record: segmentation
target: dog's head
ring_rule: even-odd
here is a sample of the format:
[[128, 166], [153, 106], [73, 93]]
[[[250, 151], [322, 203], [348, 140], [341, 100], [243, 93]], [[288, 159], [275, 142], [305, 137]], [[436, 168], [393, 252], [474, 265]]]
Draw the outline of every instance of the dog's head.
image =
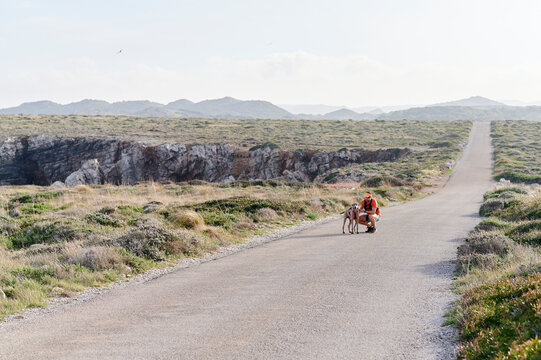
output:
[[351, 207], [353, 207], [351, 208], [355, 210], [359, 209], [359, 205], [356, 201], [355, 203], [353, 203]]

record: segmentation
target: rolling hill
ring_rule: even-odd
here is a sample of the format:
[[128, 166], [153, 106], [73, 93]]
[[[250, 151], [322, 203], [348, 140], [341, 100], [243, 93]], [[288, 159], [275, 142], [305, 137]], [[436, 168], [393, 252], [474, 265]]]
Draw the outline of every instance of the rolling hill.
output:
[[[353, 109], [327, 107], [323, 105], [317, 105], [314, 109], [324, 110], [335, 109], [323, 115], [310, 113], [294, 114], [267, 101], [257, 100], [241, 100], [230, 97], [193, 102], [186, 99], [181, 99], [171, 102], [166, 105], [146, 100], [134, 101], [124, 101], [111, 103], [101, 100], [94, 100], [88, 99], [63, 105], [49, 101], [26, 102], [16, 107], [0, 109], [0, 114], [86, 115], [119, 115], [149, 117], [215, 118], [263, 119], [348, 120], [372, 120], [376, 119], [387, 120], [511, 120], [534, 120], [541, 121], [541, 106], [510, 106], [503, 103], [479, 96], [421, 107], [413, 107], [405, 109], [401, 107], [385, 107], [381, 109], [372, 109], [369, 113], [366, 108], [357, 108]], [[310, 110], [310, 105], [301, 105], [298, 109]], [[287, 107], [292, 110], [293, 105]]]
[[207, 100], [195, 103], [185, 99], [178, 100], [165, 105], [145, 100], [141, 101], [126, 101], [110, 103], [102, 100], [96, 100], [86, 99], [81, 101], [63, 105], [49, 101], [41, 101], [22, 104], [16, 107], [0, 109], [0, 114], [25, 114], [66, 115], [124, 115], [158, 117], [198, 117], [221, 118], [263, 118], [280, 119], [293, 118], [294, 115], [268, 101], [254, 100], [245, 101], [227, 97], [219, 99]]

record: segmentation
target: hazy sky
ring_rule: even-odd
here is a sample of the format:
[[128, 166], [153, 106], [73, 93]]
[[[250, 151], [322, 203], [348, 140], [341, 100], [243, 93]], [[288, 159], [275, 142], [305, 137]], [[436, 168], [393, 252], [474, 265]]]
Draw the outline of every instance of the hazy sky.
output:
[[541, 1], [453, 0], [362, 1], [282, 0], [184, 0], [30, 1], [0, 0], [0, 107], [13, 106], [23, 102], [44, 99], [65, 103], [86, 98], [96, 98], [110, 101], [144, 99], [167, 102], [181, 98], [196, 100], [229, 96], [245, 99], [263, 99], [282, 104], [380, 105], [403, 104], [424, 104], [477, 95], [498, 99], [541, 100]]

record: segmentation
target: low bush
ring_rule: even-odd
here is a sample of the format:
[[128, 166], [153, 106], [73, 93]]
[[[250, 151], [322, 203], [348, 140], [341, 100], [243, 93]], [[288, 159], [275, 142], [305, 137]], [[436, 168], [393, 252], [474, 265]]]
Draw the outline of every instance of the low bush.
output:
[[361, 183], [361, 187], [369, 187], [396, 186], [401, 186], [405, 185], [404, 181], [398, 178], [390, 176], [374, 176], [362, 182]]
[[117, 265], [123, 262], [120, 254], [112, 248], [106, 247], [93, 246], [88, 248], [80, 248], [72, 252], [66, 260], [67, 263], [83, 266], [93, 271], [108, 269], [112, 268]]
[[164, 261], [170, 256], [183, 254], [188, 252], [191, 237], [185, 233], [173, 232], [165, 229], [152, 226], [142, 226], [131, 231], [115, 240], [114, 244], [132, 252], [136, 255], [157, 261]]
[[168, 213], [168, 220], [173, 224], [178, 227], [186, 228], [189, 229], [193, 229], [197, 227], [205, 224], [203, 217], [196, 212], [191, 210], [181, 209], [174, 209]]
[[15, 233], [10, 237], [10, 241], [14, 248], [18, 249], [28, 247], [34, 244], [46, 244], [66, 242], [83, 239], [88, 232], [80, 228], [75, 228], [69, 225], [58, 222], [50, 223], [44, 222], [31, 225], [31, 226], [23, 228]]
[[127, 216], [133, 216], [142, 213], [144, 213], [145, 210], [141, 207], [132, 205], [120, 205], [116, 207], [122, 215]]
[[[461, 321], [462, 335], [465, 341], [459, 351], [459, 359], [469, 359], [474, 360], [504, 358], [512, 348], [516, 351], [528, 350], [526, 343], [536, 338], [541, 331], [541, 319], [539, 315], [539, 307], [541, 303], [541, 273], [537, 273], [526, 276], [512, 276], [477, 287], [466, 291], [460, 302], [465, 314]], [[530, 342], [534, 346], [539, 346]]]
[[541, 360], [541, 348], [538, 336], [541, 332], [541, 255], [537, 247], [541, 245], [541, 220], [531, 219], [539, 209], [540, 201], [540, 191], [527, 192], [524, 188], [512, 188], [508, 187], [485, 193], [485, 202], [480, 213], [494, 216], [480, 222], [474, 231], [458, 249], [457, 273], [462, 276], [456, 281], [463, 294], [451, 315], [459, 327], [462, 340], [458, 355], [459, 359], [479, 360], [484, 359], [534, 359]]
[[541, 340], [537, 337], [524, 342], [523, 343], [514, 345], [509, 351], [506, 356], [501, 359], [506, 360], [541, 360]]
[[275, 210], [274, 210], [270, 208], [261, 208], [256, 211], [253, 217], [257, 222], [266, 222], [271, 221], [277, 218], [279, 216], [278, 215]]
[[50, 192], [38, 192], [31, 194], [25, 194], [17, 196], [11, 199], [11, 203], [18, 203], [25, 204], [36, 203], [41, 202], [59, 197], [68, 191], [52, 191]]
[[456, 271], [459, 276], [468, 275], [473, 269], [482, 270], [488, 270], [495, 269], [499, 265], [501, 261], [501, 257], [495, 254], [487, 253], [470, 253], [472, 254], [463, 255], [458, 258], [457, 261]]
[[112, 217], [111, 216], [104, 213], [97, 211], [99, 212], [91, 213], [85, 216], [85, 220], [90, 223], [93, 223], [105, 226], [118, 227], [124, 226], [123, 225], [123, 223], [119, 220]]
[[512, 226], [512, 224], [504, 221], [497, 218], [491, 217], [492, 218], [484, 219], [476, 226], [476, 231], [480, 231], [507, 230], [508, 229]]
[[490, 199], [486, 201], [485, 201], [480, 208], [479, 213], [479, 215], [485, 217], [494, 215], [498, 210], [504, 209], [505, 205], [505, 201], [501, 199]]
[[500, 257], [504, 257], [514, 245], [513, 241], [506, 237], [505, 235], [497, 233], [474, 232], [465, 240], [463, 244], [458, 247], [458, 256], [460, 257], [465, 255], [478, 254], [494, 254]]
[[526, 190], [520, 187], [515, 186], [513, 187], [502, 187], [495, 190], [486, 192], [483, 197], [486, 200], [491, 198], [500, 197], [501, 194], [507, 194], [511, 193], [516, 195], [517, 194], [526, 194], [527, 192]]

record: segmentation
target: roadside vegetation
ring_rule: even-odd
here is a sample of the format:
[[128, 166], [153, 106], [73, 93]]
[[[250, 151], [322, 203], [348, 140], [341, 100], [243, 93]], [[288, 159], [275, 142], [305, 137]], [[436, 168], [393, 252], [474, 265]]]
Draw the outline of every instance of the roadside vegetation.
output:
[[494, 155], [495, 159], [494, 172], [494, 177], [498, 180], [502, 178], [509, 180], [514, 183], [541, 183], [541, 122], [537, 121], [492, 121], [492, 136], [494, 147]]
[[144, 183], [134, 186], [79, 186], [72, 188], [59, 188], [27, 186], [0, 187], [0, 295], [0, 317], [34, 306], [44, 306], [50, 297], [71, 297], [88, 286], [98, 286], [128, 278], [152, 268], [170, 266], [180, 259], [188, 257], [199, 257], [217, 250], [221, 247], [240, 242], [250, 236], [267, 232], [273, 229], [296, 224], [304, 220], [313, 220], [342, 211], [355, 199], [359, 197], [363, 189], [329, 189], [320, 185], [266, 181], [214, 184], [193, 181], [189, 183], [171, 184]]
[[462, 343], [459, 349], [459, 359], [541, 359], [541, 342], [539, 338], [541, 331], [541, 191], [540, 187], [514, 186], [500, 188], [486, 193], [479, 214], [485, 217], [458, 249], [457, 278], [456, 285], [461, 298], [450, 314], [450, 320], [459, 327]]

